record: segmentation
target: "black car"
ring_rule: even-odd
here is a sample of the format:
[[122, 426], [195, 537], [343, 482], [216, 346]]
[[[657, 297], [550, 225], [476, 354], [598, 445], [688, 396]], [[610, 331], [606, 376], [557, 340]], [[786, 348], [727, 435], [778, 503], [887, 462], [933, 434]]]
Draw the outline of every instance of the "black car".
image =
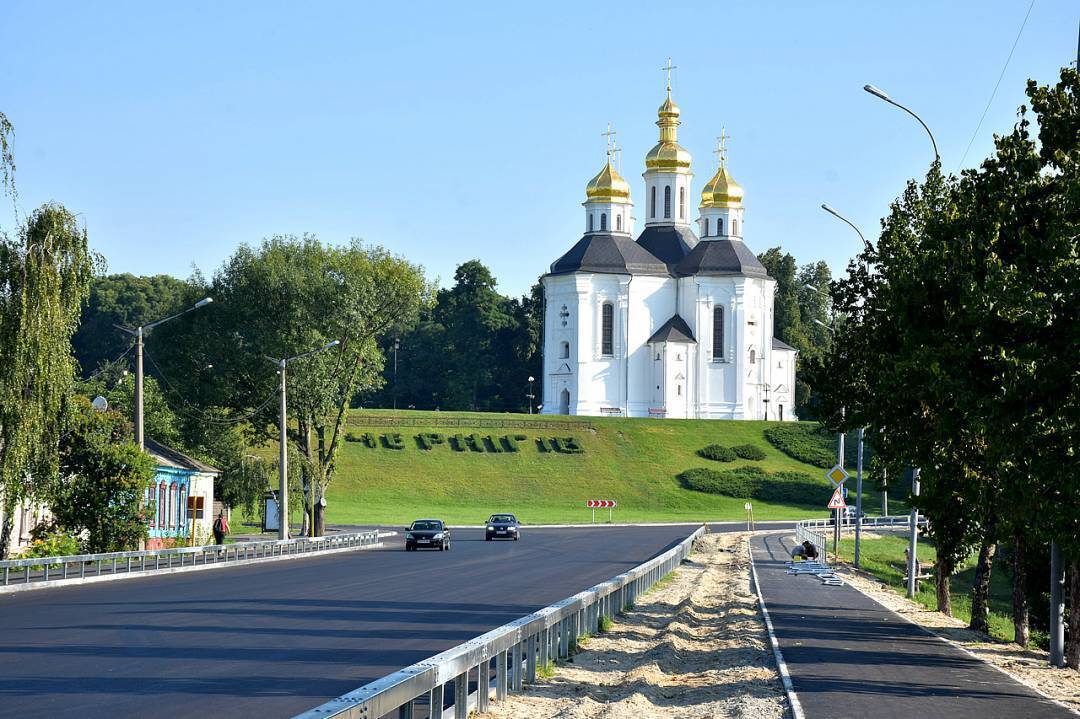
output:
[[520, 524], [514, 515], [510, 514], [494, 514], [487, 520], [485, 534], [486, 541], [490, 541], [497, 538], [518, 540], [520, 535]]
[[420, 548], [437, 548], [443, 551], [448, 551], [451, 546], [451, 538], [449, 529], [442, 520], [434, 519], [420, 519], [413, 522], [405, 531], [405, 545], [406, 551], [413, 551]]

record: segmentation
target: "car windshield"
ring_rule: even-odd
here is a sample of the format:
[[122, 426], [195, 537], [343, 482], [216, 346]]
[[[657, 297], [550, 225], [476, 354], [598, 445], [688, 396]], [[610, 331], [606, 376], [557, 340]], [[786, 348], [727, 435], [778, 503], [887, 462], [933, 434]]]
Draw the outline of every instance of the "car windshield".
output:
[[489, 520], [490, 523], [513, 523], [516, 521], [514, 515], [493, 515]]
[[438, 521], [416, 521], [411, 526], [411, 530], [422, 531], [438, 530], [442, 529], [442, 523]]

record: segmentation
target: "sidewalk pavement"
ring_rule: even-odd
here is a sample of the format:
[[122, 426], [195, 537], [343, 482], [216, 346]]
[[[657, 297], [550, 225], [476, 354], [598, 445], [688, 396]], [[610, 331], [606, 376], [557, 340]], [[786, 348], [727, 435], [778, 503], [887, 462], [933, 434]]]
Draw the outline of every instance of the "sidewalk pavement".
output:
[[753, 536], [751, 547], [762, 596], [772, 620], [777, 640], [806, 719], [1020, 719], [1075, 719], [1075, 714], [994, 668], [903, 619], [850, 586], [827, 586], [812, 575], [788, 575], [785, 565], [794, 542], [789, 533]]

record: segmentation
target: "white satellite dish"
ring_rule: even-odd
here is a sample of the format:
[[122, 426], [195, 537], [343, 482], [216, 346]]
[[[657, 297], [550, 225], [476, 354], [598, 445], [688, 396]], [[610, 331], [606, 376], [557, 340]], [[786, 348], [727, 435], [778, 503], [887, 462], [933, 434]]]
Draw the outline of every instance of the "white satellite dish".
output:
[[109, 407], [109, 403], [105, 397], [98, 395], [100, 396], [95, 397], [91, 404], [94, 410], [98, 412], [103, 412], [107, 411]]

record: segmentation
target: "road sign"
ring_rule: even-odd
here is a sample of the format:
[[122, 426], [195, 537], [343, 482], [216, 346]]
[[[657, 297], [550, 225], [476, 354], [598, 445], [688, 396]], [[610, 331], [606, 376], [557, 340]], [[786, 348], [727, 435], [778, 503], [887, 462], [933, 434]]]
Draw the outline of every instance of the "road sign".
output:
[[752, 505], [749, 501], [744, 504], [744, 510], [748, 511], [752, 510]]
[[825, 473], [825, 477], [831, 482], [832, 486], [837, 487], [841, 486], [845, 480], [849, 478], [850, 475], [838, 464], [837, 464]]
[[831, 510], [843, 509], [847, 506], [842, 495], [839, 485], [834, 491], [830, 500], [827, 505], [827, 508]]
[[613, 500], [587, 500], [586, 507], [591, 509], [600, 508], [606, 508], [611, 509], [617, 507], [617, 501]]

